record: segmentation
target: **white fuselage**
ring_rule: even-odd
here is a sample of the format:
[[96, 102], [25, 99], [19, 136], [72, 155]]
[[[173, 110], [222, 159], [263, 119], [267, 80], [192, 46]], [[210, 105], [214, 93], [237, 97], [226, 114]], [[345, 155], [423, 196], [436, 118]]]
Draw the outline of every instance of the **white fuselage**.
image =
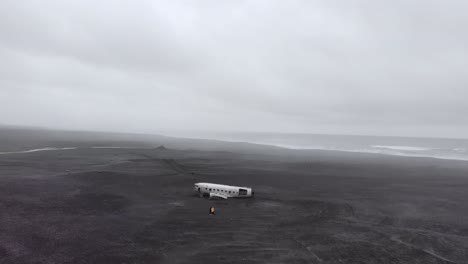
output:
[[242, 187], [226, 185], [210, 183], [194, 183], [194, 191], [200, 195], [204, 196], [213, 197], [223, 198], [225, 199], [235, 197], [253, 197], [254, 193], [252, 188], [246, 187]]

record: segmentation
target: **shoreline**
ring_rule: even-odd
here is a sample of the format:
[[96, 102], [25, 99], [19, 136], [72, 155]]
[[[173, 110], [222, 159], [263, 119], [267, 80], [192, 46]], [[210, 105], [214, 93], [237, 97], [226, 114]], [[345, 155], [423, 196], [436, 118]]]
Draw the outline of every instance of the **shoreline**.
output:
[[[414, 159], [412, 158], [421, 159], [429, 159], [453, 161], [468, 162], [468, 157], [467, 159], [461, 158], [456, 158], [440, 157], [419, 155], [401, 154], [394, 154], [375, 152], [355, 150], [326, 149], [324, 148], [301, 148], [287, 147], [283, 145], [272, 145], [268, 144], [247, 142], [235, 141], [214, 140], [208, 139], [200, 139], [202, 140], [224, 142], [222, 143], [244, 144], [260, 146], [265, 147], [270, 147], [277, 148], [289, 151], [308, 152], [312, 152], [323, 153], [327, 152], [334, 153], [340, 153], [351, 154], [353, 153], [367, 155], [374, 155], [377, 157], [394, 157], [405, 158]], [[38, 148], [12, 151], [0, 151], [0, 155], [6, 155], [23, 154], [47, 151], [79, 150], [80, 149], [146, 149], [150, 150], [155, 148], [158, 146], [149, 146], [147, 147], [135, 146], [72, 146], [64, 147], [48, 146]], [[186, 138], [186, 140], [191, 140], [191, 138]]]
[[[314, 145], [316, 146], [302, 146], [287, 144], [277, 144], [255, 140], [232, 140], [224, 138], [217, 138], [211, 139], [200, 137], [172, 137], [159, 135], [110, 133], [108, 134], [101, 132], [66, 131], [19, 129], [0, 129], [0, 139], [5, 139], [0, 145], [0, 153], [17, 152], [25, 152], [43, 148], [90, 147], [97, 147], [101, 146], [106, 148], [115, 147], [123, 148], [127, 147], [152, 148], [161, 145], [165, 145], [180, 149], [188, 149], [211, 150], [265, 153], [271, 152], [286, 151], [327, 152], [368, 154], [372, 155], [394, 157], [421, 158], [428, 158], [442, 160], [468, 161], [468, 157], [458, 156], [454, 156], [447, 154], [434, 153], [426, 154], [426, 150], [433, 150], [437, 152], [438, 148], [406, 145], [386, 144], [379, 144], [371, 143], [367, 146], [355, 146], [351, 148], [341, 147]], [[463, 143], [462, 146], [453, 147], [454, 154], [459, 153], [463, 154], [467, 151]], [[331, 138], [337, 135], [330, 135]]]

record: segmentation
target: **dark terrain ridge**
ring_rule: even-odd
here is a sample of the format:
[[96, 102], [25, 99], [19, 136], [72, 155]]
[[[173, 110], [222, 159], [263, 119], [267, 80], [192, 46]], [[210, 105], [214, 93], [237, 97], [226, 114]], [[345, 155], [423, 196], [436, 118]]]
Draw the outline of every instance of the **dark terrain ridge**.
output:
[[[9, 142], [5, 144], [5, 151], [12, 151], [17, 139], [25, 148], [74, 146], [78, 149], [0, 155], [0, 263], [468, 263], [468, 167], [467, 162], [418, 158], [391, 157], [378, 155], [319, 151], [295, 151], [243, 144], [161, 138], [135, 140], [89, 137], [96, 141], [77, 140], [75, 136], [61, 134], [34, 141], [34, 132], [30, 139], [23, 134], [3, 131], [0, 136], [8, 134]], [[252, 186], [256, 193], [255, 199], [234, 199], [219, 201], [197, 198], [193, 193], [193, 183], [201, 181]], [[134, 147], [123, 149], [90, 148], [103, 145]], [[216, 216], [209, 216], [209, 206], [216, 207]]]

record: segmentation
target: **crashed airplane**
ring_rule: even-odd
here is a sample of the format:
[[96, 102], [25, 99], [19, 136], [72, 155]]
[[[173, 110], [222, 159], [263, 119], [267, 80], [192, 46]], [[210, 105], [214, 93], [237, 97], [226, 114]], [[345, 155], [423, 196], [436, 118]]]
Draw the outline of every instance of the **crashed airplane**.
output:
[[244, 198], [253, 197], [254, 195], [252, 188], [246, 187], [242, 187], [226, 185], [210, 183], [194, 183], [194, 191], [201, 197], [207, 197], [211, 199], [217, 199], [240, 198]]

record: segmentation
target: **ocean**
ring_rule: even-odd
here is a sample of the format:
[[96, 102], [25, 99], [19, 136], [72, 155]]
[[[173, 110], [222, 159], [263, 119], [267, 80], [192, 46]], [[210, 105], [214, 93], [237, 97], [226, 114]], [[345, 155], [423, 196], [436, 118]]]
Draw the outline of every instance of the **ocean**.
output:
[[295, 134], [263, 133], [221, 133], [219, 134], [213, 134], [205, 138], [234, 142], [247, 142], [257, 144], [269, 145], [291, 149], [306, 149], [327, 150], [353, 152], [371, 153], [402, 156], [421, 157], [428, 157], [444, 159], [468, 160], [468, 139], [440, 138], [391, 137], [383, 136], [366, 136], [344, 135]]

